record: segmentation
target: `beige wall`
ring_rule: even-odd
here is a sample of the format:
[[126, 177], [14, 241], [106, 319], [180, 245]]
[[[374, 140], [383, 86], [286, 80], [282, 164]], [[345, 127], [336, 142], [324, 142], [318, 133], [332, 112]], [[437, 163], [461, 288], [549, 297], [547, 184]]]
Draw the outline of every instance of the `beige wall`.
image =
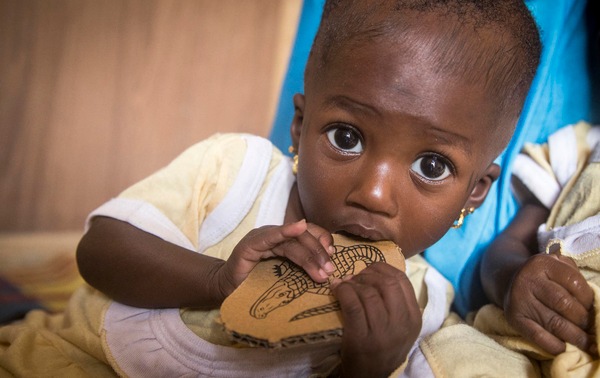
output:
[[185, 148], [215, 132], [242, 131], [268, 136], [282, 79], [295, 33], [301, 0], [0, 0], [0, 231], [80, 230], [87, 213], [126, 187], [167, 163]]

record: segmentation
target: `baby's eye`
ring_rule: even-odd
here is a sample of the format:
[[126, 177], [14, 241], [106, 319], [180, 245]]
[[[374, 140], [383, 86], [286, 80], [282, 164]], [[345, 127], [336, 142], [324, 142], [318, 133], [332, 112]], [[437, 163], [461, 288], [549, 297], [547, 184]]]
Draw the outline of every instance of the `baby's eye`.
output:
[[349, 153], [361, 153], [363, 149], [361, 138], [359, 133], [354, 129], [350, 127], [338, 126], [327, 131], [327, 136], [330, 143], [336, 148], [344, 152]]
[[429, 154], [416, 159], [411, 166], [412, 171], [428, 180], [435, 181], [440, 181], [448, 177], [452, 172], [447, 159], [437, 154]]

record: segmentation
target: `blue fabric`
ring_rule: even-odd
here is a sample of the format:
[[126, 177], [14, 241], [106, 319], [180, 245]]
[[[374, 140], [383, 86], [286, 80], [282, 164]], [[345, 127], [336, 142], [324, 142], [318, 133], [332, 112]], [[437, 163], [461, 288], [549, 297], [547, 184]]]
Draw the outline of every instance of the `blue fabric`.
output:
[[449, 231], [439, 242], [426, 251], [425, 258], [451, 281], [456, 291], [455, 308], [462, 316], [486, 303], [479, 277], [479, 267], [482, 253], [496, 235], [505, 228], [517, 211], [517, 205], [510, 190], [510, 166], [525, 142], [542, 142], [558, 128], [583, 119], [590, 120], [591, 110], [591, 83], [587, 53], [588, 39], [585, 21], [586, 1], [578, 0], [549, 1], [545, 0], [532, 0], [526, 2], [535, 18], [541, 31], [543, 47], [541, 63], [531, 88], [515, 134], [504, 153], [497, 161], [502, 168], [501, 177], [488, 196], [483, 206], [467, 218], [462, 229]]
[[270, 140], [282, 151], [287, 152], [291, 142], [290, 128], [294, 113], [294, 108], [292, 98], [295, 93], [304, 93], [304, 70], [310, 51], [315, 36], [319, 25], [325, 0], [304, 0], [299, 22], [295, 43], [293, 47], [287, 73], [282, 88], [277, 111], [273, 127], [270, 136]]
[[[510, 191], [510, 166], [525, 142], [542, 142], [559, 127], [584, 119], [594, 121], [591, 117], [591, 83], [587, 52], [588, 39], [585, 21], [586, 0], [528, 0], [527, 4], [541, 29], [543, 48], [541, 63], [529, 94], [514, 137], [503, 154], [497, 160], [503, 169], [501, 176], [493, 186], [484, 204], [465, 220], [465, 225], [459, 230], [452, 229], [437, 243], [425, 252], [425, 258], [451, 281], [456, 291], [455, 308], [462, 316], [486, 302], [481, 286], [478, 272], [481, 255], [490, 242], [508, 223], [516, 213], [517, 205]], [[298, 31], [271, 136], [271, 140], [284, 152], [291, 143], [289, 130], [294, 111], [292, 103], [293, 93], [303, 93], [303, 71], [320, 19], [324, 0], [305, 0], [303, 7]]]

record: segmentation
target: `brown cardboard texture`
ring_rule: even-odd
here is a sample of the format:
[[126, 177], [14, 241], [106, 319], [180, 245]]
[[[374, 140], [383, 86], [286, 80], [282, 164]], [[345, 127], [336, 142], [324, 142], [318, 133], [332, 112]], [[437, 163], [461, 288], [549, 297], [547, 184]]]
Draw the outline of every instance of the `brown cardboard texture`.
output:
[[[248, 277], [223, 303], [221, 309], [221, 319], [226, 331], [234, 340], [254, 346], [271, 347], [278, 347], [322, 341], [341, 336], [342, 332], [341, 314], [338, 303], [330, 292], [329, 283], [316, 283], [299, 267], [288, 260], [280, 258], [273, 258], [259, 262]], [[336, 234], [333, 239], [336, 251], [332, 256], [332, 261], [337, 268], [332, 277], [340, 278], [349, 275], [356, 274], [369, 265], [379, 261], [388, 263], [403, 271], [405, 270], [405, 261], [400, 249], [397, 245], [390, 241], [374, 242], [355, 240]]]

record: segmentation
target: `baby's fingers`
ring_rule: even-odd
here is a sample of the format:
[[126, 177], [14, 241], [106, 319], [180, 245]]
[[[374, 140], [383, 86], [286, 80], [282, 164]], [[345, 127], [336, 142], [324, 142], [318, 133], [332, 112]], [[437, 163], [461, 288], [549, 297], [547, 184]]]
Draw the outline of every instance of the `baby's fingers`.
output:
[[[567, 291], [557, 285], [557, 289], [546, 294], [546, 295], [538, 298], [539, 301], [554, 312], [559, 316], [575, 326], [583, 330], [587, 330], [591, 328], [593, 324], [593, 311], [588, 310], [575, 298]], [[561, 324], [554, 326], [557, 327], [561, 325]]]
[[307, 223], [307, 231], [317, 239], [330, 255], [334, 253], [335, 249], [333, 245], [333, 238], [332, 234], [325, 229], [312, 223]]
[[360, 273], [347, 280], [338, 280], [332, 287], [333, 293], [340, 303], [344, 328], [342, 344], [342, 358], [345, 366], [370, 366], [368, 373], [372, 374], [377, 369], [388, 372], [399, 366], [406, 358], [421, 329], [421, 315], [412, 286], [404, 273], [384, 263], [377, 263], [368, 267]]
[[543, 349], [553, 355], [557, 355], [565, 351], [565, 342], [561, 340], [543, 327], [535, 321], [527, 318], [521, 318], [515, 325], [515, 327], [525, 338], [538, 345]]
[[358, 327], [363, 323], [373, 332], [377, 330], [387, 333], [398, 329], [398, 324], [410, 324], [415, 325], [410, 329], [417, 329], [416, 337], [420, 328], [421, 314], [412, 285], [405, 274], [390, 265], [382, 263], [375, 263], [343, 284], [333, 285], [334, 293], [340, 302], [344, 321]]
[[331, 261], [329, 252], [325, 248], [321, 240], [318, 239], [309, 232], [303, 232], [303, 233], [280, 244], [273, 248], [273, 252], [277, 255], [287, 258], [305, 270], [308, 275], [314, 280], [318, 282], [326, 282], [330, 274], [335, 271], [335, 267]]
[[389, 313], [400, 315], [404, 317], [410, 314], [420, 319], [421, 315], [415, 295], [413, 286], [405, 273], [390, 265], [385, 263], [374, 263], [353, 278], [360, 283], [375, 287], [378, 291]]
[[544, 321], [545, 327], [547, 329], [560, 339], [573, 345], [584, 351], [590, 351], [595, 342], [594, 337], [588, 334], [581, 328], [571, 322], [560, 315], [556, 313]]
[[557, 256], [558, 261], [554, 263], [568, 267], [561, 269], [549, 269], [547, 272], [549, 279], [555, 282], [566, 289], [586, 310], [591, 310], [593, 305], [594, 298], [594, 294], [591, 288], [581, 273], [572, 259], [564, 256]]
[[[253, 230], [240, 242], [239, 246], [244, 257], [249, 260], [256, 261], [264, 258], [273, 256], [272, 249], [281, 244], [306, 232], [307, 226], [306, 221], [302, 220], [301, 221], [281, 226], [264, 226], [257, 229]], [[267, 251], [267, 255], [263, 254]], [[258, 251], [258, 256], [255, 255]]]
[[[549, 352], [555, 355], [564, 351], [565, 347], [564, 342], [567, 342], [585, 351], [590, 351], [595, 342], [594, 337], [588, 334], [581, 328], [550, 308], [547, 308], [544, 312], [539, 312], [540, 316], [538, 323], [530, 329], [521, 331], [528, 334], [532, 341], [537, 343]], [[524, 324], [530, 324], [527, 318]], [[539, 325], [544, 328], [542, 332], [539, 328]]]
[[360, 286], [348, 280], [340, 284], [336, 285], [333, 289], [336, 297], [340, 303], [343, 321], [346, 329], [345, 334], [347, 338], [352, 333], [364, 338], [369, 332], [367, 317], [359, 292]]

